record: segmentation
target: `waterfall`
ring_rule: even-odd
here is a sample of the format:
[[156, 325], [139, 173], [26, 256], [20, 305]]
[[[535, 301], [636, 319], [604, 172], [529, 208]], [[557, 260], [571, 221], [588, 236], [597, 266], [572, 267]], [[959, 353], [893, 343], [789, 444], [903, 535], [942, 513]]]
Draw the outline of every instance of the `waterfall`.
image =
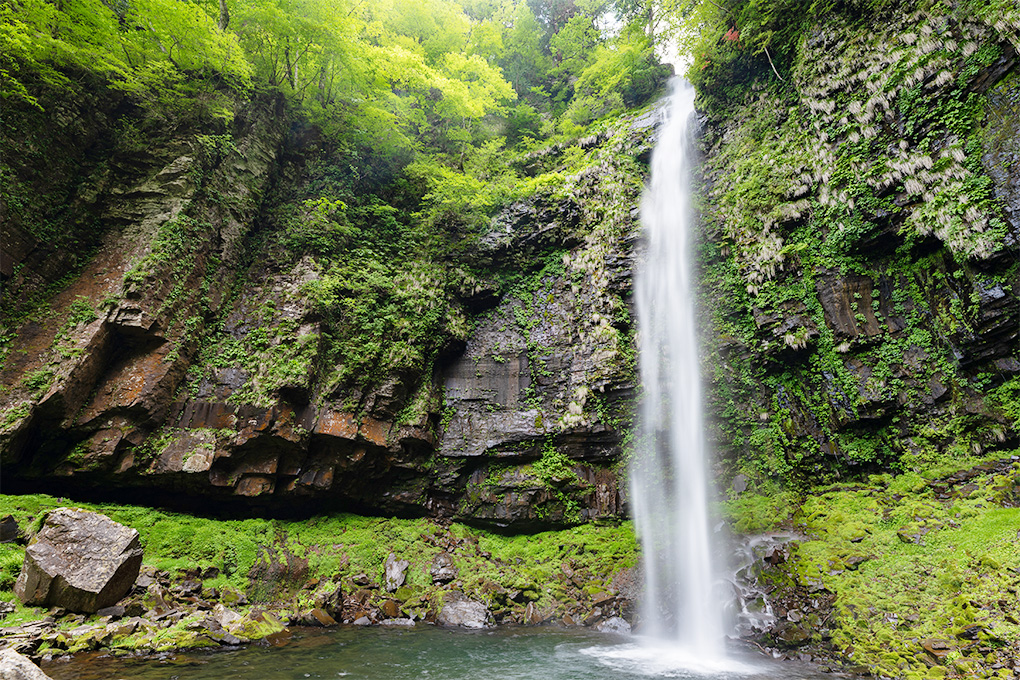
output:
[[640, 372], [643, 394], [637, 450], [630, 467], [632, 512], [643, 551], [645, 590], [641, 619], [644, 634], [668, 641], [681, 651], [708, 663], [724, 659], [723, 604], [715, 597], [708, 511], [707, 448], [704, 440], [690, 243], [694, 229], [689, 182], [695, 154], [691, 131], [694, 96], [693, 87], [678, 79], [674, 79], [659, 138], [652, 156], [651, 180], [642, 200], [641, 216], [646, 242], [646, 261], [635, 282], [639, 341]]

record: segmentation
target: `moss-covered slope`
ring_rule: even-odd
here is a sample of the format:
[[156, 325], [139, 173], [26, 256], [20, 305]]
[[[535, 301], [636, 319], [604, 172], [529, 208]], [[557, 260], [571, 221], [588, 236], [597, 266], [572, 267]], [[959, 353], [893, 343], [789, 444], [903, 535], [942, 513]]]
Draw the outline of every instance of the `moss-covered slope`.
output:
[[782, 82], [765, 63], [754, 80], [722, 97], [714, 94], [706, 131], [703, 212], [708, 230], [701, 253], [704, 275], [708, 357], [718, 448], [734, 463], [731, 474], [741, 473], [765, 489], [773, 482], [809, 484], [878, 469], [917, 469], [1016, 445], [1020, 317], [1017, 256], [1020, 228], [1014, 141], [1017, 133], [1016, 10], [1006, 9], [997, 22], [942, 8], [919, 11], [887, 2], [881, 10], [833, 9], [804, 31]]

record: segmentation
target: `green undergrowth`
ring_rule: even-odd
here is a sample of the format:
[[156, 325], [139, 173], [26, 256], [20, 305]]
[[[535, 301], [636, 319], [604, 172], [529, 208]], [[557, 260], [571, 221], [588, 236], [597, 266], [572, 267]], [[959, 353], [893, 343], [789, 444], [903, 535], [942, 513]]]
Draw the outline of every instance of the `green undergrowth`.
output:
[[[460, 575], [449, 587], [483, 601], [495, 610], [514, 605], [505, 596], [507, 591], [522, 591], [528, 601], [553, 612], [579, 601], [579, 594], [557, 580], [566, 564], [585, 578], [580, 586], [587, 595], [608, 590], [615, 574], [637, 564], [637, 545], [630, 522], [612, 526], [589, 525], [525, 536], [501, 536], [459, 524], [443, 524], [427, 519], [372, 518], [345, 514], [290, 521], [262, 519], [216, 520], [133, 506], [101, 504], [73, 504], [82, 509], [99, 512], [138, 531], [144, 551], [144, 565], [175, 574], [196, 569], [219, 574], [204, 581], [203, 587], [244, 592], [251, 604], [314, 607], [304, 586], [309, 580], [336, 581], [345, 591], [354, 588], [351, 581], [362, 573], [378, 585], [383, 583], [383, 565], [390, 553], [410, 562], [405, 586], [394, 595], [404, 603], [405, 611], [423, 611], [439, 600], [440, 586], [433, 584], [428, 570], [437, 554], [448, 550]], [[0, 496], [0, 515], [12, 514], [23, 530], [36, 531], [45, 512], [68, 503], [47, 495]], [[14, 601], [12, 588], [23, 561], [24, 547], [8, 544], [0, 546], [0, 600]], [[42, 617], [44, 611], [19, 606], [6, 620], [17, 622]], [[271, 565], [287, 565], [271, 579], [265, 578]], [[381, 589], [376, 597], [387, 597]]]
[[[989, 678], [1000, 676], [996, 663], [1010, 668], [1011, 651], [1020, 641], [1020, 612], [1016, 596], [1020, 581], [1020, 555], [1017, 530], [1020, 519], [1020, 464], [1014, 461], [952, 485], [937, 481], [947, 470], [934, 474], [873, 475], [864, 483], [820, 487], [798, 500], [789, 495], [739, 497], [726, 503], [725, 511], [738, 529], [762, 530], [770, 523], [761, 521], [771, 509], [776, 522], [806, 535], [807, 539], [797, 544], [776, 583], [792, 582], [812, 597], [829, 592], [835, 594], [830, 643], [838, 655], [883, 677], [910, 678], [948, 677]], [[925, 645], [939, 650], [939, 656], [925, 650]], [[824, 637], [814, 630], [815, 643]]]

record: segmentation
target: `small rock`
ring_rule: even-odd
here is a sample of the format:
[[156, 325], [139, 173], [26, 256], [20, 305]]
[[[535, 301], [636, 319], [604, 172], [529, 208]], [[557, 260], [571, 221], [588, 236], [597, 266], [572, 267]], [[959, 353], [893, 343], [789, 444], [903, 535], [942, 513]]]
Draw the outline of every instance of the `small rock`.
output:
[[338, 619], [342, 618], [343, 602], [343, 591], [337, 583], [332, 591], [321, 591], [317, 593], [315, 598], [316, 606], [322, 609], [334, 619]]
[[409, 618], [392, 618], [380, 622], [380, 625], [387, 626], [394, 626], [411, 627], [415, 626], [414, 620]]
[[748, 484], [748, 480], [747, 476], [742, 473], [733, 478], [732, 487], [735, 492], [740, 493], [746, 491]]
[[103, 617], [109, 616], [113, 619], [118, 619], [124, 616], [126, 612], [125, 606], [115, 605], [114, 606], [106, 607], [97, 611], [96, 616]]
[[363, 626], [367, 626], [372, 624], [371, 619], [366, 616], [356, 618], [353, 622], [353, 625]]
[[8, 543], [17, 541], [21, 534], [20, 528], [12, 515], [5, 515], [0, 521], [0, 543]]
[[857, 569], [862, 564], [873, 558], [868, 555], [850, 555], [844, 561], [844, 563], [848, 569], [852, 571]]
[[218, 604], [213, 607], [211, 614], [211, 618], [217, 622], [221, 627], [225, 629], [242, 618], [240, 614], [226, 607], [222, 604]]
[[243, 605], [247, 603], [247, 598], [245, 594], [235, 589], [228, 587], [223, 587], [220, 598], [223, 604], [229, 607], [234, 606]]
[[400, 614], [400, 606], [398, 602], [392, 599], [384, 601], [380, 608], [387, 618], [397, 618]]
[[787, 560], [788, 556], [787, 550], [785, 546], [771, 546], [768, 549], [763, 558], [765, 562], [773, 566], [775, 566], [783, 563]]
[[936, 639], [924, 639], [919, 643], [923, 649], [937, 659], [943, 659], [953, 648], [952, 643], [946, 640]]
[[469, 599], [460, 593], [453, 591], [445, 594], [445, 600], [444, 605], [437, 618], [437, 623], [444, 626], [454, 626], [475, 629], [485, 628], [489, 627], [487, 609], [482, 603]]
[[337, 621], [326, 612], [319, 608], [314, 608], [301, 617], [302, 624], [310, 626], [329, 627], [337, 626]]
[[41, 669], [24, 656], [9, 647], [0, 653], [0, 679], [5, 680], [52, 680]]
[[410, 563], [405, 560], [398, 560], [394, 554], [390, 553], [384, 564], [386, 591], [393, 592], [403, 585], [406, 577], [405, 573]]
[[436, 556], [431, 565], [429, 572], [434, 583], [447, 583], [458, 577], [458, 570], [454, 565], [452, 557], [446, 552], [442, 552]]
[[598, 623], [595, 627], [596, 630], [603, 633], [624, 634], [631, 634], [631, 625], [625, 620], [619, 617], [613, 616]]
[[241, 639], [231, 634], [221, 630], [210, 630], [205, 633], [205, 635], [214, 641], [220, 644], [230, 646], [236, 646], [242, 643]]
[[377, 587], [366, 574], [362, 573], [353, 577], [352, 581], [356, 585], [363, 588], [372, 588]]
[[987, 629], [986, 625], [980, 623], [976, 623], [966, 627], [956, 636], [962, 639], [976, 640], [981, 633]]
[[774, 631], [775, 638], [777, 644], [784, 648], [790, 648], [802, 645], [809, 641], [811, 635], [806, 628], [798, 623], [784, 622], [777, 626]]
[[144, 605], [139, 602], [130, 602], [125, 607], [125, 615], [129, 617], [140, 617], [145, 615], [147, 611]]

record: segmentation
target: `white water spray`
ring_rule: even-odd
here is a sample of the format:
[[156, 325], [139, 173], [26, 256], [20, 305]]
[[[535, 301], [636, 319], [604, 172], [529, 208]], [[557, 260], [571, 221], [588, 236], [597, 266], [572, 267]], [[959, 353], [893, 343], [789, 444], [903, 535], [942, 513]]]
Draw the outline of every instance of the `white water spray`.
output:
[[689, 181], [695, 154], [691, 131], [695, 91], [687, 84], [674, 78], [664, 123], [652, 157], [651, 180], [642, 201], [641, 218], [646, 238], [647, 260], [635, 283], [639, 337], [640, 374], [644, 390], [638, 451], [630, 470], [632, 512], [642, 546], [645, 583], [642, 617], [643, 633], [669, 641], [681, 653], [710, 665], [724, 660], [723, 605], [714, 595], [715, 573], [712, 564], [708, 510], [707, 451], [704, 441], [690, 246], [693, 225]]

